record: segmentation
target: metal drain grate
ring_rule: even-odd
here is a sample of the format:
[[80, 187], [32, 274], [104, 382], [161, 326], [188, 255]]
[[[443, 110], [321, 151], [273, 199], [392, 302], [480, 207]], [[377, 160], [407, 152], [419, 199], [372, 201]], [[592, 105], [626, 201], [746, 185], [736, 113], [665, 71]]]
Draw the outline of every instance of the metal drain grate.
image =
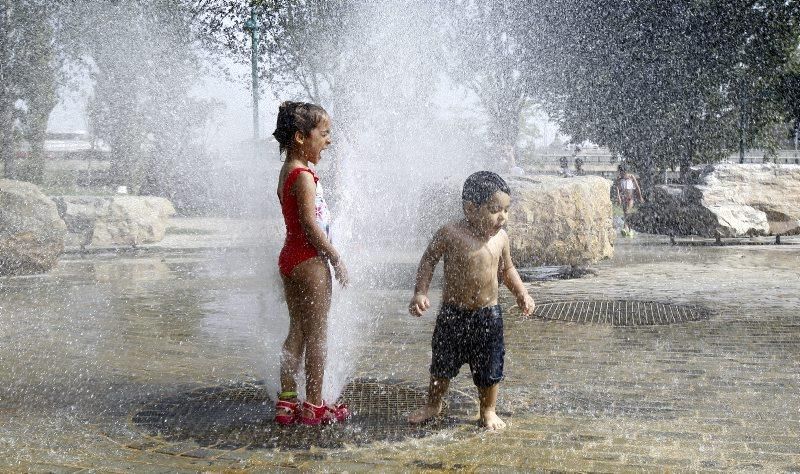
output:
[[568, 322], [606, 324], [614, 326], [631, 326], [664, 325], [709, 319], [711, 312], [705, 308], [693, 305], [680, 305], [647, 301], [625, 300], [579, 300], [577, 301], [556, 301], [537, 304], [534, 314], [540, 318]]
[[473, 399], [453, 390], [441, 417], [425, 425], [410, 425], [405, 418], [407, 413], [423, 405], [426, 399], [426, 393], [401, 384], [362, 380], [356, 380], [346, 385], [339, 402], [347, 403], [354, 415], [347, 423], [318, 427], [296, 426], [282, 427], [273, 422], [274, 405], [265, 386], [260, 384], [239, 384], [230, 386], [206, 388], [180, 394], [154, 402], [134, 414], [131, 420], [134, 425], [165, 442], [196, 441], [200, 446], [220, 449], [259, 448], [306, 449], [312, 446], [327, 448], [340, 448], [346, 445], [362, 445], [377, 441], [396, 441], [410, 437], [423, 437], [472, 417], [477, 413], [477, 405]]

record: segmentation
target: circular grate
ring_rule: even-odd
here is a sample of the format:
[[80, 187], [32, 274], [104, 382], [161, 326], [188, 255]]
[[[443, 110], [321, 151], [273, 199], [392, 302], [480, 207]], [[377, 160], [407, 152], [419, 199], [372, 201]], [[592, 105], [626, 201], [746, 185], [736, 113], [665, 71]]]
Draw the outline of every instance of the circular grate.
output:
[[475, 401], [460, 392], [451, 391], [441, 416], [423, 425], [410, 425], [406, 420], [407, 413], [422, 406], [426, 400], [426, 393], [401, 384], [362, 380], [355, 380], [346, 386], [338, 402], [348, 404], [354, 416], [345, 423], [319, 427], [297, 426], [282, 427], [273, 422], [274, 404], [266, 387], [259, 383], [244, 383], [228, 386], [204, 388], [158, 400], [132, 415], [132, 423], [149, 434], [168, 442], [192, 440], [204, 447], [213, 447], [217, 449], [262, 448], [306, 449], [312, 446], [327, 448], [340, 448], [346, 445], [362, 445], [377, 441], [397, 441], [410, 437], [423, 437], [472, 417], [478, 411]]
[[709, 319], [711, 313], [708, 309], [694, 305], [680, 305], [647, 301], [625, 300], [579, 300], [577, 301], [556, 301], [537, 304], [534, 313], [538, 318], [568, 322], [606, 324], [614, 326], [631, 326], [664, 325]]

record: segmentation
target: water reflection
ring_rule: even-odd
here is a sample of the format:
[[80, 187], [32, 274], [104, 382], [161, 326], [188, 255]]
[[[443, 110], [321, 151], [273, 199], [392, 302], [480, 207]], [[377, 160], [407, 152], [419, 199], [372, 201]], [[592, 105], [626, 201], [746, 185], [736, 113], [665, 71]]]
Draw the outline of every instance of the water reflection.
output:
[[[800, 346], [796, 309], [800, 304], [800, 254], [794, 246], [674, 247], [641, 239], [618, 245], [616, 258], [595, 267], [597, 274], [579, 279], [531, 283], [532, 294], [539, 299], [636, 299], [711, 306], [716, 312], [710, 320], [675, 325], [628, 328], [534, 320], [522, 321], [505, 292], [501, 302], [507, 306], [507, 376], [498, 409], [512, 417], [511, 434], [502, 441], [510, 460], [541, 462], [550, 451], [564, 458], [579, 457], [613, 437], [617, 450], [633, 456], [643, 445], [660, 460], [662, 445], [652, 433], [667, 430], [689, 433], [698, 438], [678, 438], [686, 457], [696, 460], [710, 452], [701, 440], [716, 436], [721, 444], [713, 448], [714, 457], [726, 457], [745, 435], [767, 443], [769, 433], [791, 431], [796, 423], [800, 389], [795, 375]], [[110, 445], [98, 432], [116, 439], [137, 436], [129, 421], [133, 412], [155, 400], [203, 387], [269, 379], [278, 365], [275, 353], [285, 331], [286, 320], [272, 261], [262, 248], [235, 251], [112, 257], [67, 258], [47, 276], [0, 279], [0, 391], [0, 452], [22, 452], [35, 459], [64, 460], [41, 452], [95, 452], [96, 460], [105, 459]], [[351, 326], [332, 318], [332, 342], [352, 341], [331, 356], [333, 378], [348, 374], [377, 379], [390, 378], [410, 382], [426, 380], [433, 318], [409, 318], [404, 310], [410, 288], [401, 283], [416, 256], [406, 255], [382, 279], [380, 270], [365, 271], [364, 278], [375, 278], [369, 287], [339, 295], [345, 310], [357, 313]], [[449, 438], [435, 439], [441, 451], [424, 451], [433, 463], [466, 462], [498, 444], [466, 439], [452, 445]], [[419, 458], [416, 447], [391, 449], [400, 466]], [[454, 388], [474, 395], [468, 374], [462, 374], [453, 382]], [[370, 455], [344, 452], [337, 454], [363, 461]], [[121, 463], [129, 453], [115, 457]]]

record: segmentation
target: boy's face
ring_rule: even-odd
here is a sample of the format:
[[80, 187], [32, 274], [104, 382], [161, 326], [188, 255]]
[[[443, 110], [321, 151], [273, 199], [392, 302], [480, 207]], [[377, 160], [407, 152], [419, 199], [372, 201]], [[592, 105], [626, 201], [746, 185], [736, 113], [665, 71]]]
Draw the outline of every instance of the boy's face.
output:
[[476, 230], [478, 234], [488, 237], [496, 235], [508, 221], [508, 217], [511, 201], [510, 197], [506, 192], [498, 191], [492, 195], [488, 201], [481, 205], [468, 202], [464, 205], [465, 216], [469, 224]]

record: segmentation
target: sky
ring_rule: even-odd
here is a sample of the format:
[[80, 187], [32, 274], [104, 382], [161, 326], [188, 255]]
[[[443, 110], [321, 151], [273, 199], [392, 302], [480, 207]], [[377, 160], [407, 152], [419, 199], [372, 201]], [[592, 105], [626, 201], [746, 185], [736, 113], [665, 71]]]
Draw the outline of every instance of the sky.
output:
[[[199, 98], [211, 98], [221, 101], [223, 106], [215, 115], [214, 119], [207, 129], [207, 139], [214, 148], [221, 151], [228, 150], [252, 137], [252, 98], [249, 85], [249, 68], [245, 65], [236, 64], [231, 65], [232, 77], [248, 78], [240, 81], [226, 79], [219, 74], [206, 76], [204, 83], [196, 88], [195, 95]], [[64, 91], [62, 98], [51, 114], [48, 126], [49, 132], [65, 132], [88, 131], [88, 124], [86, 114], [86, 105], [91, 93], [91, 81], [85, 77], [75, 90]], [[279, 101], [268, 88], [259, 100], [261, 136], [265, 135], [265, 130], [270, 130], [275, 121]]]

